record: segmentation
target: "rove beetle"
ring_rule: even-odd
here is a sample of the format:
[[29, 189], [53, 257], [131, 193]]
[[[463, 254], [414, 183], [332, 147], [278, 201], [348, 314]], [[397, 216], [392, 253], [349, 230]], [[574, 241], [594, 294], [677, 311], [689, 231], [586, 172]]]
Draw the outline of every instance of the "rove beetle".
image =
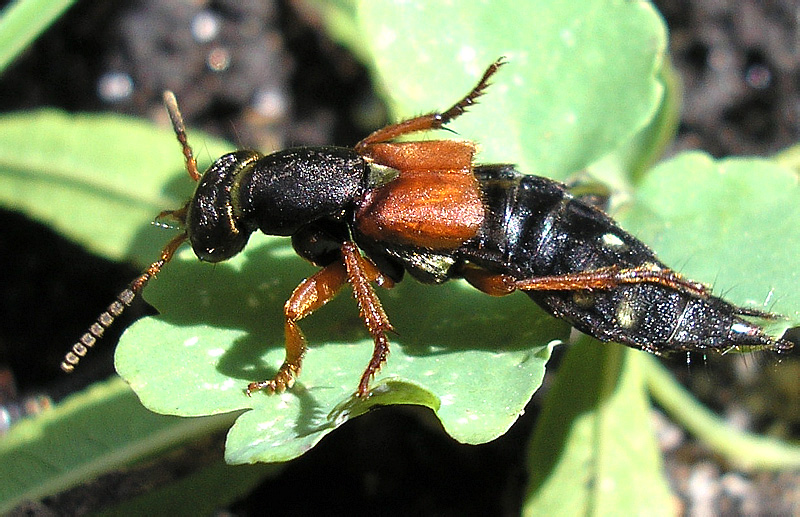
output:
[[749, 348], [787, 351], [793, 343], [772, 337], [744, 317], [775, 318], [775, 314], [736, 306], [711, 294], [709, 286], [684, 278], [661, 263], [653, 252], [585, 198], [573, 195], [566, 185], [546, 178], [522, 174], [509, 164], [474, 165], [475, 144], [469, 141], [433, 140], [395, 142], [399, 136], [441, 128], [464, 113], [485, 91], [493, 74], [506, 63], [502, 58], [490, 65], [474, 88], [448, 110], [411, 118], [375, 131], [353, 147], [300, 147], [263, 155], [253, 150], [240, 150], [221, 156], [200, 176], [174, 94], [166, 91], [164, 99], [191, 178], [199, 182], [192, 198], [180, 209], [160, 213], [177, 221], [183, 231], [165, 246], [160, 257], [126, 288], [71, 349], [60, 366], [68, 372], [187, 239], [200, 261], [217, 262], [231, 258], [244, 248], [252, 231], [291, 238], [296, 253], [323, 269], [300, 283], [285, 304], [285, 359], [274, 378], [250, 383], [245, 392], [281, 392], [294, 384], [306, 351], [306, 342], [297, 322], [332, 299], [345, 284], [351, 284], [364, 323], [374, 342], [374, 352], [360, 380], [356, 395], [367, 397], [371, 379], [387, 359], [389, 344], [386, 334], [393, 329], [371, 284], [391, 288], [407, 272], [421, 282], [436, 284], [460, 277], [489, 295], [507, 295], [519, 289], [548, 312], [601, 341], [613, 341], [660, 355], [675, 352]]

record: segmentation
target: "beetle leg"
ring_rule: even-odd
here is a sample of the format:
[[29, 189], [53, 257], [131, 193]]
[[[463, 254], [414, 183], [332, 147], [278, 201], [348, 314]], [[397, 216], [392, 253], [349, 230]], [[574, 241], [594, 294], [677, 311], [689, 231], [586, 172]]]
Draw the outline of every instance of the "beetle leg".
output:
[[285, 320], [285, 359], [278, 372], [271, 380], [250, 383], [246, 390], [248, 396], [257, 391], [265, 389], [270, 393], [282, 392], [291, 387], [299, 374], [307, 347], [305, 338], [297, 322], [324, 305], [334, 297], [345, 283], [352, 284], [355, 297], [358, 303], [361, 316], [375, 344], [372, 358], [359, 383], [358, 396], [363, 397], [367, 395], [369, 382], [387, 358], [389, 346], [385, 331], [394, 331], [370, 283], [374, 282], [383, 287], [390, 288], [395, 284], [391, 279], [383, 275], [373, 263], [362, 256], [354, 243], [348, 241], [342, 245], [342, 261], [330, 264], [298, 285], [284, 306]]
[[503, 274], [497, 274], [478, 267], [471, 264], [466, 264], [460, 272], [464, 279], [471, 285], [482, 292], [494, 296], [504, 296], [512, 293], [517, 290], [516, 281], [513, 277]]
[[582, 272], [540, 277], [515, 281], [516, 289], [525, 290], [572, 290], [611, 289], [623, 284], [650, 283], [662, 285], [680, 292], [689, 294], [702, 298], [706, 298], [710, 295], [708, 287], [703, 284], [684, 278], [671, 270], [662, 268], [653, 264], [645, 264], [631, 268], [621, 268], [613, 266]]
[[469, 283], [481, 291], [491, 295], [498, 296], [509, 294], [515, 290], [554, 290], [563, 291], [611, 289], [623, 284], [652, 283], [661, 285], [702, 298], [708, 297], [710, 293], [706, 285], [683, 278], [673, 271], [650, 264], [646, 264], [631, 268], [621, 268], [614, 266], [583, 272], [546, 276], [517, 280], [508, 275], [494, 274], [473, 266], [464, 267], [462, 274]]
[[476, 103], [477, 98], [481, 96], [489, 85], [489, 79], [505, 62], [502, 57], [489, 66], [480, 80], [472, 90], [462, 99], [444, 112], [434, 112], [402, 121], [377, 130], [366, 137], [355, 146], [355, 150], [359, 153], [371, 144], [388, 141], [400, 136], [416, 132], [442, 128], [446, 124], [464, 113], [466, 109]]
[[284, 306], [285, 320], [285, 359], [274, 379], [250, 383], [246, 390], [248, 397], [257, 390], [266, 389], [269, 393], [283, 392], [287, 387], [291, 387], [300, 371], [302, 362], [306, 349], [306, 341], [297, 322], [325, 304], [333, 298], [348, 279], [348, 272], [343, 262], [335, 262], [324, 268], [305, 280], [297, 286]]
[[375, 292], [370, 283], [374, 282], [381, 286], [389, 288], [393, 286], [393, 282], [382, 274], [374, 263], [362, 256], [354, 242], [345, 242], [342, 246], [342, 254], [344, 263], [347, 270], [347, 280], [353, 287], [354, 295], [359, 307], [360, 314], [370, 335], [374, 342], [374, 349], [372, 357], [360, 380], [357, 395], [362, 398], [367, 396], [369, 389], [369, 382], [386, 360], [389, 352], [389, 343], [385, 332], [394, 330], [389, 321]]

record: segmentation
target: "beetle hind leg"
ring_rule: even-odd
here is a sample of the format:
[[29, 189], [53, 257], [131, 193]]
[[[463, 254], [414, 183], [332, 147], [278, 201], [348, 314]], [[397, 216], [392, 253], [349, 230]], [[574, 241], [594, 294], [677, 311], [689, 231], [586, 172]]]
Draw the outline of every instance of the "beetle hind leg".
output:
[[650, 283], [664, 286], [674, 290], [700, 298], [706, 298], [711, 295], [708, 287], [703, 284], [685, 278], [671, 270], [662, 268], [654, 264], [643, 264], [638, 266], [627, 268], [612, 266], [581, 272], [531, 278], [516, 281], [515, 285], [517, 289], [526, 291], [531, 290], [571, 290], [612, 289], [624, 284]]
[[711, 294], [705, 285], [685, 278], [671, 270], [652, 264], [644, 264], [636, 267], [624, 268], [612, 266], [580, 272], [534, 277], [518, 280], [508, 275], [491, 273], [474, 266], [465, 266], [461, 273], [470, 284], [481, 291], [494, 296], [501, 296], [510, 294], [516, 290], [529, 291], [574, 291], [598, 289], [603, 290], [613, 289], [625, 284], [649, 283], [661, 285], [698, 298], [708, 298]]

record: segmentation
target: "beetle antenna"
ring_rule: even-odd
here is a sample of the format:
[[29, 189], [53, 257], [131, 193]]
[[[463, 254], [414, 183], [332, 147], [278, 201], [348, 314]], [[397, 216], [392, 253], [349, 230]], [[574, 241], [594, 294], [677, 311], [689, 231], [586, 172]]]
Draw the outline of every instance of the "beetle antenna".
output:
[[81, 357], [85, 356], [88, 351], [114, 322], [132, 302], [145, 286], [172, 258], [176, 250], [188, 238], [185, 232], [173, 238], [164, 248], [158, 260], [154, 262], [137, 278], [125, 289], [117, 295], [116, 300], [110, 304], [104, 312], [100, 314], [96, 320], [72, 347], [70, 351], [66, 354], [60, 366], [63, 371], [70, 373], [74, 370]]
[[[116, 298], [79, 339], [65, 356], [60, 366], [62, 370], [68, 373], [73, 371], [80, 360], [97, 341], [102, 338], [103, 334], [133, 301], [146, 285], [172, 258], [176, 250], [188, 238], [185, 232], [173, 238], [163, 249], [159, 259], [153, 263], [125, 289], [118, 294]], [[170, 91], [164, 91], [163, 99], [175, 133], [185, 158], [187, 172], [194, 181], [198, 181], [200, 176], [192, 149], [188, 142], [184, 122], [174, 94]], [[189, 204], [178, 210], [161, 212], [158, 217], [171, 216], [182, 224]]]
[[189, 175], [194, 181], [198, 181], [200, 176], [192, 150], [188, 142], [187, 136], [182, 116], [177, 103], [177, 99], [172, 91], [165, 91], [163, 95], [164, 103], [169, 115], [174, 131], [181, 146], [186, 162], [186, 168]]

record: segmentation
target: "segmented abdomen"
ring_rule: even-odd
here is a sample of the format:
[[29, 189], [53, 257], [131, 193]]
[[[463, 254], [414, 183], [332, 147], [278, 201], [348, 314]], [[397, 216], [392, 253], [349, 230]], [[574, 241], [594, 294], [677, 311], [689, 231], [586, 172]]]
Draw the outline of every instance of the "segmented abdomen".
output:
[[[460, 257], [493, 272], [507, 274], [519, 279], [583, 272], [614, 266], [624, 269], [649, 264], [666, 269], [647, 246], [620, 228], [618, 224], [601, 211], [571, 195], [563, 184], [545, 178], [521, 175], [508, 165], [476, 166], [475, 173], [480, 182], [489, 213], [478, 237], [465, 245], [459, 252]], [[659, 353], [682, 350], [725, 349], [735, 346], [781, 348], [781, 343], [763, 333], [761, 328], [741, 318], [743, 310], [717, 297], [700, 297], [695, 293], [654, 283], [623, 284], [606, 289], [561, 291], [525, 291], [534, 301], [554, 316], [565, 319], [578, 329], [603, 341], [616, 341], [632, 347]]]

